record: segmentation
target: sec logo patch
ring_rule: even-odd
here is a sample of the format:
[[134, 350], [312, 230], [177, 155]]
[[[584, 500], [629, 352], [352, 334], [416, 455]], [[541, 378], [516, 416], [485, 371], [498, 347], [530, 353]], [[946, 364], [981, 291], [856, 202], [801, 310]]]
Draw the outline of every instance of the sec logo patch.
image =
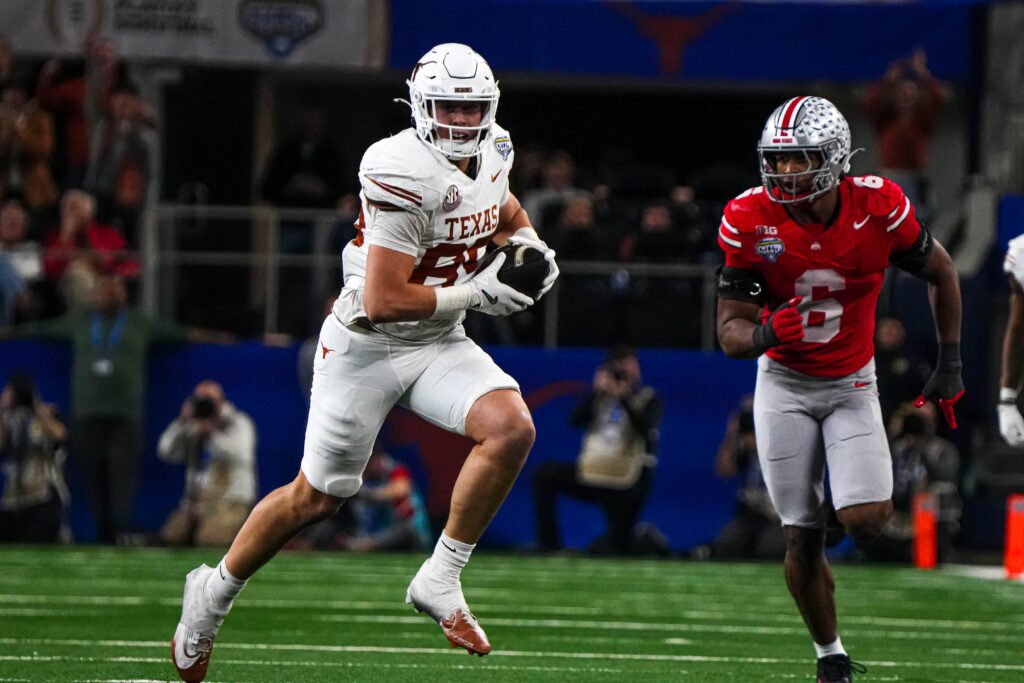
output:
[[462, 200], [461, 194], [458, 186], [453, 184], [448, 189], [442, 203], [442, 208], [446, 213], [454, 210], [461, 204]]

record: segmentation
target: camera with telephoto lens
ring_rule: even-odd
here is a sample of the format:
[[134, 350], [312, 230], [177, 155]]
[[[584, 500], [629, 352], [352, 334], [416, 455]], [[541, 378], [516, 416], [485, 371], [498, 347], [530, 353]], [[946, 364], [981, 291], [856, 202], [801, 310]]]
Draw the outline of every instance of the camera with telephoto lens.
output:
[[216, 412], [216, 406], [214, 402], [211, 398], [203, 396], [191, 396], [192, 414], [194, 418], [201, 419], [207, 419], [213, 417]]

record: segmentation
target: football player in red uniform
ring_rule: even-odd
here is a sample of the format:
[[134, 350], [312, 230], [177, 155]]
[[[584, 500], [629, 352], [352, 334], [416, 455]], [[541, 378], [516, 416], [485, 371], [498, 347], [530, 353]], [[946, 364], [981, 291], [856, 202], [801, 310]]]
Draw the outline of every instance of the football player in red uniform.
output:
[[892, 465], [875, 384], [873, 340], [875, 308], [886, 268], [892, 264], [927, 281], [939, 344], [938, 365], [917, 401], [935, 400], [951, 427], [956, 427], [954, 405], [963, 394], [959, 346], [961, 305], [958, 276], [948, 252], [916, 220], [913, 207], [896, 184], [877, 176], [848, 177], [852, 152], [848, 123], [832, 103], [820, 97], [794, 97], [778, 107], [767, 120], [758, 145], [763, 185], [747, 191], [726, 205], [718, 240], [727, 257], [718, 282], [717, 332], [722, 349], [732, 358], [759, 358], [754, 410], [759, 456], [770, 495], [784, 526], [787, 545], [785, 572], [787, 583], [813, 639], [818, 659], [818, 681], [849, 681], [861, 668], [846, 655], [838, 634], [832, 574], [824, 554], [824, 476], [827, 463], [832, 497], [840, 522], [855, 539], [876, 537], [892, 511]]

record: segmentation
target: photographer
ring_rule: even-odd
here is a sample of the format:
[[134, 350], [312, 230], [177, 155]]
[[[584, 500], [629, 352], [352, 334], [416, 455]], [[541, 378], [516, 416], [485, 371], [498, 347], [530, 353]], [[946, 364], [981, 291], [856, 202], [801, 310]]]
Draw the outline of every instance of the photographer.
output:
[[739, 406], [730, 415], [725, 434], [717, 452], [715, 466], [716, 474], [723, 479], [738, 477], [740, 482], [733, 518], [723, 526], [710, 548], [711, 556], [716, 558], [781, 559], [785, 553], [785, 542], [779, 517], [771, 502], [760, 466], [754, 429], [753, 408], [753, 395], [742, 398]]
[[224, 546], [230, 543], [244, 522], [256, 498], [256, 471], [255, 464], [256, 432], [251, 418], [226, 401], [222, 387], [216, 382], [205, 380], [198, 384], [189, 398], [183, 403], [179, 417], [166, 428], [159, 440], [158, 455], [165, 462], [186, 464], [185, 494], [160, 531], [161, 540], [168, 545]]
[[573, 410], [570, 420], [574, 426], [587, 428], [576, 464], [565, 462], [548, 462], [541, 465], [533, 476], [539, 549], [543, 551], [559, 550], [562, 546], [556, 511], [557, 496], [562, 494], [603, 507], [608, 523], [607, 535], [592, 545], [592, 551], [625, 554], [635, 551], [634, 527], [651, 488], [657, 449], [658, 429], [663, 413], [662, 399], [653, 388], [642, 385], [640, 366], [636, 353], [626, 347], [611, 350], [607, 362], [595, 371], [592, 390]]
[[3, 495], [0, 499], [0, 541], [23, 543], [49, 543], [69, 540], [65, 524], [65, 510], [69, 498], [63, 475], [64, 451], [62, 447], [67, 435], [67, 430], [52, 407], [42, 402], [31, 378], [23, 373], [12, 376], [0, 395], [0, 460], [4, 477]]
[[893, 514], [883, 528], [880, 536], [859, 546], [860, 553], [869, 561], [908, 562], [912, 560], [914, 534], [913, 501], [916, 493], [932, 492], [938, 505], [937, 535], [938, 557], [940, 562], [949, 562], [953, 539], [959, 531], [963, 503], [958, 491], [960, 472], [960, 453], [952, 442], [936, 435], [937, 410], [933, 404], [926, 404], [919, 409], [907, 402], [899, 406], [889, 422], [893, 470]]

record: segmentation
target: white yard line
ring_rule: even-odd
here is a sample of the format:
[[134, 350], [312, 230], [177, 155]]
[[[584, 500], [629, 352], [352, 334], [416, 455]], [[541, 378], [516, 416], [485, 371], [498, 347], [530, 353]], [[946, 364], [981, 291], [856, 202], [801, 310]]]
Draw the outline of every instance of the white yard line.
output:
[[[698, 663], [797, 664], [806, 662], [807, 658], [742, 657], [640, 653], [556, 652], [498, 650], [491, 653], [492, 658], [580, 659], [589, 660], [683, 662]], [[429, 648], [293, 644], [244, 643], [217, 643], [219, 650], [239, 650], [369, 654], [396, 654], [456, 656], [463, 653], [447, 649]], [[1024, 664], [1005, 664], [958, 662], [863, 660], [864, 665], [886, 668], [935, 668], [959, 670], [988, 669], [998, 671], [1024, 672]], [[43, 645], [77, 645], [90, 647], [167, 648], [166, 641], [134, 641], [116, 640], [0, 638], [0, 643], [6, 644]], [[313, 667], [321, 662], [308, 662]], [[247, 659], [242, 662], [260, 661]], [[109, 660], [98, 658], [101, 662]]]
[[[701, 624], [582, 620], [542, 619], [515, 619], [489, 616], [482, 620], [485, 625], [529, 628], [586, 629], [605, 630], [748, 634], [765, 635], [801, 635], [806, 633], [804, 626], [753, 626]], [[941, 631], [925, 633], [893, 631], [885, 633], [886, 638], [901, 640], [944, 640], [1020, 643], [1020, 635], [980, 634]], [[383, 623], [406, 624], [423, 623], [423, 616], [347, 615], [310, 615], [310, 620], [343, 623]], [[851, 635], [857, 634], [858, 630], [854, 628], [843, 630]], [[879, 636], [878, 632], [873, 630], [864, 635]]]

